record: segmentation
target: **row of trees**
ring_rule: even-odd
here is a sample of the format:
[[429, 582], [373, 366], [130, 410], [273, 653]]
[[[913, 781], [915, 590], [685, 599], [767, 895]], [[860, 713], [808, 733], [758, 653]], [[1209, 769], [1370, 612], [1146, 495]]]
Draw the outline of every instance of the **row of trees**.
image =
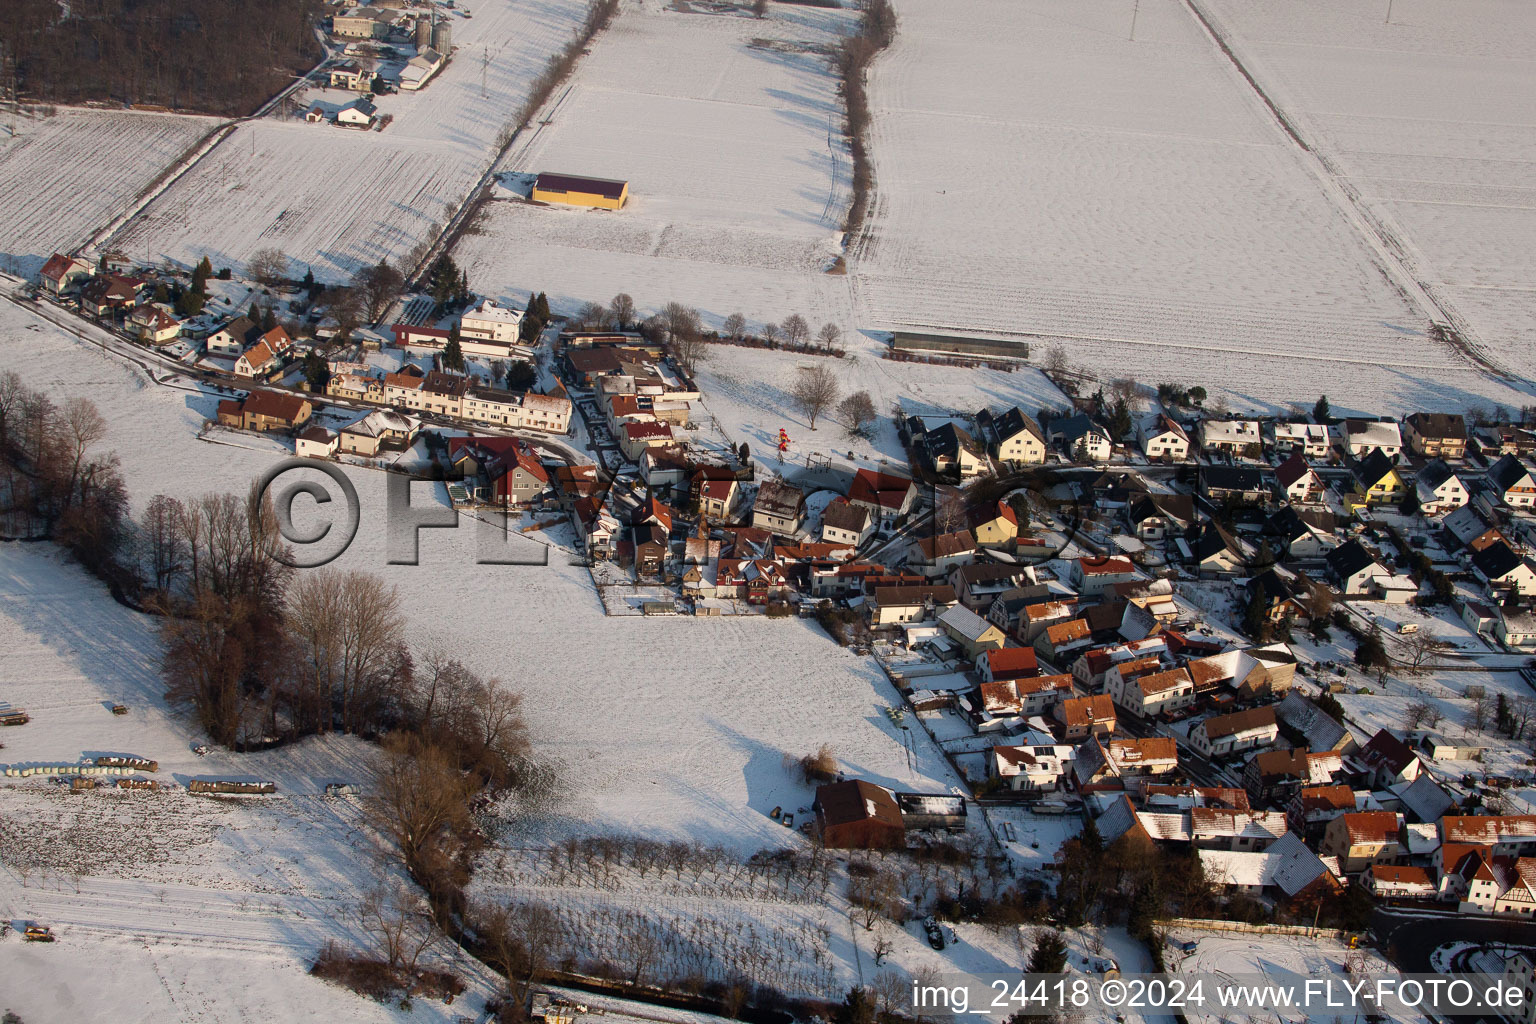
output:
[[0, 48], [13, 59], [19, 95], [65, 103], [93, 101], [156, 105], [228, 116], [247, 115], [314, 65], [322, 53], [312, 28], [320, 7], [318, 0], [246, 0], [240, 4], [199, 2], [195, 0], [73, 0], [65, 11], [53, 0], [9, 0], [0, 23]]
[[867, 391], [860, 390], [843, 397], [837, 376], [825, 364], [798, 368], [789, 394], [794, 407], [807, 417], [810, 429], [815, 430], [817, 418], [834, 406], [849, 436], [868, 438], [872, 435], [878, 415], [872, 399]]
[[0, 373], [0, 524], [5, 536], [55, 540], [71, 552], [87, 569], [119, 588], [127, 584], [117, 557], [127, 538], [129, 519], [126, 492], [115, 454], [101, 450], [107, 434], [107, 422], [91, 400], [75, 396], [58, 405], [44, 393], [26, 386], [15, 372]]

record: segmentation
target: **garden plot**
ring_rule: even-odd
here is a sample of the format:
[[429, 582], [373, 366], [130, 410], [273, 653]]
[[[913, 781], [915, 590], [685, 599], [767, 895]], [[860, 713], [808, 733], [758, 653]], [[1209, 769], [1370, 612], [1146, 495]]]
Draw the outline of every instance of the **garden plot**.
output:
[[1468, 321], [1480, 347], [1496, 362], [1526, 378], [1536, 375], [1536, 245], [1536, 95], [1529, 86], [1536, 68], [1536, 9], [1495, 0], [1418, 0], [1393, 8], [1390, 24], [1375, 0], [1303, 0], [1259, 5], [1213, 0], [1208, 5], [1259, 82], [1345, 178], [1380, 224], [1396, 237], [1414, 274]]
[[0, 209], [7, 211], [0, 221], [0, 263], [10, 273], [33, 278], [53, 251], [72, 250], [109, 221], [218, 122], [214, 118], [65, 108], [53, 116], [17, 118], [17, 136], [0, 142]]
[[[1404, 376], [1394, 391], [1427, 398], [1448, 370], [1468, 367], [1462, 356], [1426, 337], [1426, 319], [1400, 295], [1370, 248], [1182, 4], [1142, 4], [1132, 43], [1127, 6], [1103, 0], [1065, 10], [1050, 2], [905, 0], [896, 43], [871, 70], [876, 206], [852, 265], [857, 310], [865, 326], [894, 328], [911, 325], [1048, 336], [1062, 342], [1073, 359], [1104, 378], [1127, 375], [1147, 383], [1182, 377], [1256, 404], [1279, 404], [1311, 394], [1321, 373], [1334, 383], [1327, 390], [1351, 394]], [[1479, 393], [1481, 379], [1467, 372], [1451, 388]]]
[[846, 280], [822, 274], [837, 253], [839, 225], [847, 206], [849, 162], [840, 133], [842, 115], [827, 55], [854, 18], [848, 10], [779, 5], [763, 20], [741, 13], [684, 13], [652, 0], [625, 8], [544, 116], [549, 119], [501, 165], [504, 180], [526, 196], [528, 175], [551, 171], [627, 180], [631, 197], [622, 212], [523, 204], [504, 191], [454, 251], [478, 289], [544, 289], [554, 307], [569, 310], [586, 301], [605, 302], [621, 290], [633, 295], [644, 313], [676, 300], [700, 308], [713, 325], [737, 310], [756, 322], [778, 321], [792, 311], [850, 326]]
[[537, 3], [492, 0], [475, 6], [474, 19], [454, 18], [455, 56], [424, 90], [379, 98], [379, 114], [394, 120], [383, 132], [351, 131], [277, 115], [244, 124], [114, 236], [114, 243], [132, 253], [145, 251], [189, 264], [206, 255], [214, 264], [238, 266], [259, 249], [276, 248], [326, 282], [340, 281], [380, 259], [398, 260], [441, 229], [489, 166], [502, 133], [513, 127], [533, 81], [579, 26], [587, 6], [579, 0], [543, 0]]

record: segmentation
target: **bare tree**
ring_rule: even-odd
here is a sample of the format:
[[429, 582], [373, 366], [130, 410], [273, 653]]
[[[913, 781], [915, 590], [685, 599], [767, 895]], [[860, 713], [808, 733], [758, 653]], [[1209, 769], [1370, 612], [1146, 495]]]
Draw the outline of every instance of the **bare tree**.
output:
[[684, 369], [692, 373], [700, 360], [704, 358], [707, 348], [704, 338], [696, 323], [681, 325], [676, 332], [670, 332], [672, 353]]
[[784, 335], [792, 345], [804, 345], [809, 338], [810, 328], [804, 317], [799, 314], [792, 314], [783, 321], [782, 327]]
[[1480, 688], [1471, 696], [1471, 706], [1470, 723], [1473, 729], [1480, 734], [1486, 729], [1491, 711], [1491, 703], [1485, 691]]
[[147, 504], [141, 522], [141, 532], [148, 551], [149, 568], [157, 590], [170, 591], [185, 568], [186, 546], [179, 525], [185, 518], [185, 510], [180, 501], [162, 494], [156, 494]]
[[775, 343], [781, 335], [780, 329], [777, 324], [770, 323], [766, 323], [763, 328], [761, 333], [763, 340], [771, 344]]
[[732, 342], [740, 342], [745, 335], [746, 321], [742, 313], [736, 312], [726, 317], [723, 326], [724, 336]]
[[607, 327], [609, 320], [609, 313], [600, 303], [588, 302], [581, 306], [575, 318], [575, 323], [588, 330], [601, 330]]
[[330, 317], [336, 321], [337, 329], [336, 340], [345, 342], [354, 330], [363, 323], [367, 312], [364, 296], [355, 288], [343, 287], [329, 289], [321, 295], [321, 303], [325, 306]]
[[1426, 702], [1420, 701], [1408, 705], [1404, 712], [1405, 722], [1409, 731], [1417, 730], [1433, 713], [1433, 708]]
[[62, 455], [68, 467], [68, 474], [63, 496], [64, 508], [70, 507], [78, 495], [88, 455], [93, 447], [108, 435], [107, 422], [93, 402], [86, 398], [76, 396], [66, 400], [58, 418], [59, 442], [63, 450]]
[[819, 342], [823, 348], [830, 349], [834, 348], [840, 339], [841, 331], [835, 324], [828, 322], [823, 325], [817, 336]]
[[253, 253], [249, 261], [247, 270], [248, 276], [266, 288], [270, 288], [282, 282], [288, 273], [288, 260], [282, 252], [274, 248], [264, 248]]
[[378, 323], [405, 286], [404, 275], [382, 258], [377, 264], [360, 270], [354, 280], [354, 289], [361, 296], [368, 323]]
[[623, 331], [635, 322], [636, 310], [633, 298], [628, 293], [618, 293], [610, 302], [610, 312], [617, 329]]
[[679, 336], [686, 333], [699, 331], [700, 317], [697, 310], [677, 302], [668, 302], [660, 313], [661, 325], [668, 341], [675, 344]]
[[1125, 405], [1127, 409], [1132, 409], [1139, 394], [1139, 388], [1134, 380], [1122, 377], [1110, 381], [1109, 392], [1112, 401]]
[[358, 924], [373, 941], [378, 956], [394, 968], [413, 974], [422, 956], [441, 942], [442, 936], [423, 900], [403, 885], [387, 888], [381, 884], [367, 892], [357, 910]]
[[326, 732], [337, 719], [344, 731], [357, 732], [378, 726], [383, 710], [398, 700], [402, 669], [404, 620], [396, 589], [374, 574], [326, 568], [300, 575], [290, 594], [288, 624], [302, 657], [299, 708], [318, 731]]
[[18, 374], [12, 370], [0, 374], [0, 452], [5, 451], [9, 446], [11, 439], [11, 430], [16, 414], [21, 407], [27, 390], [22, 383]]
[[414, 868], [423, 864], [430, 849], [454, 833], [466, 828], [468, 823], [468, 802], [475, 784], [460, 771], [455, 757], [446, 750], [408, 734], [396, 734], [385, 737], [383, 755], [375, 772], [369, 808], [374, 820], [397, 844], [407, 865]]
[[837, 406], [837, 412], [851, 436], [866, 438], [870, 437], [877, 413], [869, 392], [861, 390], [846, 396]]
[[836, 376], [826, 366], [819, 364], [799, 368], [790, 392], [790, 396], [798, 409], [808, 417], [810, 429], [814, 431], [817, 417], [836, 402], [840, 390]]
[[1054, 377], [1066, 374], [1070, 368], [1066, 351], [1061, 345], [1054, 345], [1046, 350], [1042, 364], [1042, 369], [1048, 374]]
[[1417, 673], [1421, 671], [1425, 663], [1430, 657], [1446, 648], [1447, 644], [1431, 629], [1421, 629], [1408, 636], [1404, 645], [1406, 653], [1406, 666], [1410, 672]]

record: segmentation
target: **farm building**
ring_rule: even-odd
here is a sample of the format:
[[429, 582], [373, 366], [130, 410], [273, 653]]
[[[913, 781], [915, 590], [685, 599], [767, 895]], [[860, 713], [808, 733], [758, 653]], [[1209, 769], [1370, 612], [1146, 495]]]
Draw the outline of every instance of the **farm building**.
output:
[[862, 780], [852, 780], [820, 786], [813, 807], [825, 847], [837, 849], [862, 848], [902, 848], [905, 844], [905, 826], [901, 809], [890, 791]]
[[620, 210], [625, 204], [629, 194], [628, 182], [545, 172], [538, 175], [532, 193], [532, 198], [537, 201], [570, 205]]

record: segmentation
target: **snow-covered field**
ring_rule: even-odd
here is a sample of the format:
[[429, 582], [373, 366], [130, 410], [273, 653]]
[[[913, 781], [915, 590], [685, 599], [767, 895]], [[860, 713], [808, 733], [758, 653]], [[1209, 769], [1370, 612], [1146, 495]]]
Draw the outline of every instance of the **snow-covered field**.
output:
[[70, 250], [108, 222], [216, 123], [216, 119], [191, 116], [64, 108], [52, 116], [24, 116], [17, 118], [17, 136], [0, 142], [0, 238], [0, 267], [23, 276], [34, 276], [54, 250]]
[[[944, 792], [958, 783], [934, 745], [920, 742], [915, 772], [909, 770], [900, 734], [882, 711], [900, 700], [875, 662], [837, 648], [812, 622], [745, 616], [714, 619], [606, 617], [587, 572], [554, 551], [550, 567], [476, 566], [470, 531], [423, 533], [421, 566], [388, 566], [384, 555], [383, 474], [348, 469], [361, 497], [364, 527], [340, 565], [376, 572], [400, 587], [406, 613], [421, 632], [450, 640], [464, 661], [526, 693], [530, 727], [543, 753], [561, 765], [566, 788], [559, 806], [530, 827], [546, 838], [611, 830], [722, 843], [747, 851], [802, 842], [766, 816], [772, 806], [806, 803], [805, 795], [781, 762], [830, 742], [846, 772], [890, 787]], [[108, 442], [117, 452], [136, 508], [157, 492], [186, 496], [216, 489], [241, 491], [272, 463], [266, 454], [194, 439], [214, 399], [150, 384], [140, 374], [48, 327], [27, 331], [31, 317], [8, 305], [0, 309], [0, 364], [54, 395], [89, 394], [115, 426]]]
[[[905, 464], [905, 458], [890, 411], [898, 401], [908, 414], [961, 412], [974, 413], [985, 407], [1000, 412], [1016, 404], [1033, 417], [1039, 408], [1066, 409], [1071, 403], [1040, 371], [1023, 365], [1013, 372], [894, 361], [879, 358], [885, 346], [858, 336], [844, 339], [850, 355], [843, 359], [719, 345], [710, 345], [696, 371], [705, 407], [735, 445], [746, 441], [754, 453], [773, 452], [780, 427], [786, 428], [793, 441], [789, 457], [801, 463], [811, 453], [843, 458], [851, 451], [860, 460], [884, 458]], [[834, 411], [819, 418], [814, 433], [788, 396], [799, 367], [823, 363], [837, 375], [842, 395], [868, 390], [879, 417], [872, 440], [850, 437]]]
[[260, 248], [277, 248], [327, 282], [347, 278], [361, 265], [403, 256], [445, 223], [490, 163], [498, 135], [514, 123], [532, 82], [578, 27], [587, 6], [579, 0], [492, 1], [474, 4], [474, 19], [452, 19], [456, 55], [422, 91], [378, 98], [379, 114], [395, 118], [383, 132], [359, 132], [275, 116], [244, 124], [114, 236], [114, 242], [134, 254], [145, 250], [191, 264], [205, 254], [217, 265], [238, 265]]
[[[1400, 294], [1374, 250], [1184, 6], [1171, 1], [1141, 4], [1132, 43], [1129, 6], [1108, 0], [1063, 5], [1052, 0], [898, 0], [901, 31], [870, 74], [878, 201], [851, 273], [863, 327], [927, 325], [1059, 336], [1073, 358], [1103, 377], [1128, 375], [1149, 383], [1179, 379], [1231, 394], [1235, 407], [1281, 406], [1325, 377], [1351, 406], [1390, 408], [1404, 404], [1459, 408], [1474, 394], [1508, 393], [1466, 370], [1463, 358], [1427, 337], [1425, 318]], [[1305, 20], [1288, 5], [1271, 5], [1273, 21]]]
[[1530, 87], [1536, 71], [1536, 9], [1506, 0], [1410, 0], [1393, 6], [1390, 24], [1376, 0], [1300, 0], [1263, 4], [1210, 0], [1207, 8], [1220, 19], [1263, 86], [1357, 192], [1377, 220], [1403, 242], [1402, 252], [1420, 276], [1467, 321], [1490, 358], [1525, 377], [1536, 375], [1536, 246], [1536, 91]]
[[477, 234], [466, 235], [454, 252], [477, 288], [514, 295], [517, 289], [545, 290], [557, 310], [630, 292], [644, 312], [675, 300], [698, 306], [712, 324], [737, 310], [758, 324], [799, 311], [813, 322], [850, 320], [846, 279], [822, 274], [835, 255], [838, 229], [848, 202], [849, 160], [841, 132], [840, 106], [826, 54], [852, 23], [851, 11], [773, 4], [764, 20], [741, 13], [687, 13], [647, 0], [625, 6], [544, 116], [550, 122], [513, 148], [500, 170], [513, 175], [553, 171], [629, 180], [631, 196], [623, 212], [532, 206], [509, 198], [491, 204]]

